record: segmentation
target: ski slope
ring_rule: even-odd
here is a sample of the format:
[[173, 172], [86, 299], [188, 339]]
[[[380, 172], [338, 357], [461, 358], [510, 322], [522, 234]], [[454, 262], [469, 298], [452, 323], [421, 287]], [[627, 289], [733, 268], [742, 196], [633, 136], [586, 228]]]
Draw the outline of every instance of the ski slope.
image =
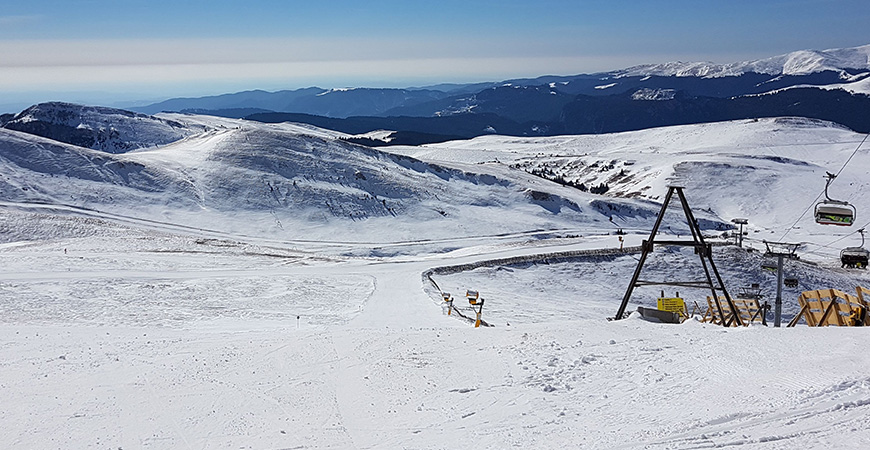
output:
[[[784, 317], [794, 316], [800, 290], [870, 286], [867, 271], [841, 269], [835, 257], [840, 245], [856, 245], [854, 230], [817, 226], [799, 215], [821, 190], [823, 170], [838, 170], [864, 137], [825, 123], [780, 119], [692, 126], [613, 135], [525, 139], [494, 137], [378, 152], [343, 144], [329, 131], [190, 116], [183, 118], [209, 129], [161, 147], [112, 156], [10, 132], [1, 145], [3, 188], [0, 219], [0, 446], [11, 448], [532, 448], [693, 449], [867, 448], [870, 444], [870, 365], [864, 329], [763, 328], [724, 329], [690, 320], [681, 325], [654, 324], [633, 317], [610, 323], [638, 261], [635, 253], [594, 254], [595, 250], [637, 246], [647, 237], [667, 184], [681, 183], [712, 241], [733, 216], [750, 218], [749, 247], [780, 236], [796, 221], [786, 237], [803, 243], [800, 261], [787, 261], [786, 272], [800, 279], [799, 287], [784, 290]], [[715, 246], [714, 259], [729, 289], [758, 282], [771, 302], [775, 276], [759, 269], [764, 256], [732, 246]], [[39, 148], [83, 160], [137, 163], [157, 180], [150, 190], [118, 177], [114, 163], [90, 165], [90, 178], [60, 171], [56, 157], [27, 168], [18, 163], [23, 148]], [[311, 214], [349, 189], [390, 189], [404, 206], [391, 213], [354, 217], [337, 210], [319, 221]], [[669, 279], [700, 275], [691, 251], [656, 249], [645, 266], [650, 277]], [[478, 289], [486, 301], [483, 315], [494, 327], [478, 328], [445, 313], [438, 288], [453, 294], [459, 307], [466, 289]], [[868, 164], [865, 147], [857, 152], [831, 188], [864, 211], [870, 211], [861, 192]], [[611, 183], [611, 195], [584, 193], [528, 173], [539, 166], [586, 183]], [[312, 183], [306, 202], [269, 202], [268, 182]], [[628, 308], [655, 303], [659, 288], [636, 289]], [[675, 235], [687, 229], [670, 213], [666, 229]], [[472, 270], [427, 275], [432, 268], [461, 266]], [[688, 290], [679, 294], [700, 303], [707, 293]], [[555, 260], [547, 255], [572, 251], [580, 256]], [[450, 208], [447, 215], [422, 213], [432, 207]], [[610, 180], [625, 167], [632, 179]], [[358, 169], [371, 185], [352, 179]], [[345, 209], [368, 202], [345, 200]], [[622, 244], [613, 231], [626, 230]], [[310, 161], [331, 163], [318, 169]]]

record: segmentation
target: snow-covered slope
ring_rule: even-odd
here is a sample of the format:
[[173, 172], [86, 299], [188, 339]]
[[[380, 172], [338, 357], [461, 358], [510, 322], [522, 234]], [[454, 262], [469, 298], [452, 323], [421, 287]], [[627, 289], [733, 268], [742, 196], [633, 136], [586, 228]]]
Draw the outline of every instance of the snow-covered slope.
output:
[[824, 51], [804, 50], [753, 61], [738, 62], [726, 64], [719, 64], [708, 62], [672, 62], [637, 66], [614, 72], [617, 77], [640, 76], [654, 75], [659, 76], [695, 77], [712, 78], [730, 76], [737, 76], [750, 72], [774, 75], [805, 75], [817, 72], [828, 71], [841, 72], [846, 78], [850, 69], [865, 72], [870, 69], [870, 45], [858, 46], [860, 47], [823, 50]]
[[[270, 125], [225, 119], [176, 115], [170, 118], [188, 129], [203, 128], [209, 130], [160, 147], [117, 155], [83, 148], [9, 130], [0, 131], [0, 155], [4, 176], [0, 181], [0, 192], [6, 201], [37, 201], [74, 206], [155, 220], [169, 217], [185, 225], [230, 230], [248, 228], [253, 221], [264, 234], [287, 238], [337, 238], [322, 225], [335, 220], [346, 225], [345, 240], [374, 239], [382, 228], [391, 228], [397, 236], [412, 239], [570, 227], [580, 216], [593, 223], [607, 217], [579, 206], [587, 196], [538, 179], [527, 185], [471, 170], [449, 169], [342, 141], [335, 133], [292, 124]], [[560, 197], [560, 192], [570, 194], [574, 199]]]
[[[522, 138], [495, 136], [416, 147], [394, 147], [387, 153], [342, 141], [343, 134], [297, 124], [264, 124], [201, 116], [167, 115], [159, 119], [177, 123], [187, 130], [208, 130], [161, 147], [116, 155], [55, 142], [15, 131], [1, 130], [4, 178], [0, 179], [0, 193], [6, 201], [35, 201], [61, 204], [227, 231], [245, 229], [254, 222], [259, 233], [276, 237], [328, 239], [333, 233], [324, 223], [344, 224], [350, 232], [343, 240], [377, 240], [381, 229], [388, 228], [408, 240], [544, 229], [598, 228], [606, 231], [647, 226], [669, 184], [686, 186], [704, 228], [721, 231], [735, 216], [749, 218], [753, 232], [815, 242], [815, 234], [850, 234], [855, 230], [815, 228], [810, 210], [824, 188], [824, 173], [839, 171], [863, 137], [832, 123], [797, 118], [762, 119], [655, 129], [607, 135]], [[854, 158], [829, 190], [832, 198], [849, 201], [858, 206], [858, 226], [870, 206], [863, 193], [870, 185], [863, 177], [864, 150]]]
[[14, 116], [3, 128], [25, 132], [66, 143], [111, 153], [122, 153], [141, 148], [147, 148], [169, 143], [204, 130], [193, 129], [179, 122], [118, 109], [56, 102], [35, 105]]
[[[116, 155], [0, 129], [0, 410], [0, 448], [508, 448], [673, 449], [720, 448], [771, 450], [828, 448], [863, 449], [870, 447], [870, 357], [865, 329], [754, 326], [731, 330], [690, 320], [682, 325], [653, 324], [634, 317], [610, 322], [637, 264], [637, 253], [616, 252], [618, 246], [637, 247], [648, 234], [667, 184], [681, 184], [707, 234], [737, 214], [750, 219], [749, 245], [759, 249], [761, 238], [780, 236], [822, 189], [822, 172], [843, 169], [830, 194], [859, 205], [859, 225], [865, 222], [868, 159], [862, 136], [828, 123], [790, 118], [708, 124], [607, 135], [524, 139], [496, 136], [422, 147], [395, 148], [393, 155], [340, 141], [341, 134], [292, 124], [263, 125], [231, 120], [179, 115], [163, 117], [204, 131], [163, 146]], [[799, 260], [786, 261], [785, 270], [800, 286], [783, 290], [785, 320], [795, 315], [800, 289], [870, 287], [867, 271], [840, 268], [833, 255], [855, 232], [817, 225], [804, 218], [786, 239], [806, 241]], [[712, 254], [730, 292], [757, 282], [772, 303], [777, 276], [760, 269], [763, 254], [731, 246], [714, 246]], [[692, 249], [656, 248], [644, 267], [644, 279], [686, 280], [702, 276]], [[482, 318], [495, 327], [475, 328], [445, 311], [439, 288], [453, 293], [459, 310], [472, 314], [462, 293], [473, 288], [486, 300]], [[636, 289], [629, 307], [654, 305], [661, 286]], [[531, 174], [609, 187], [602, 195], [585, 192]], [[691, 305], [704, 304], [708, 289], [678, 289]], [[669, 219], [661, 234], [685, 232]]]
[[[864, 76], [854, 77], [854, 80], [848, 80], [840, 84], [833, 84], [821, 86], [810, 86], [813, 87], [818, 87], [822, 89], [841, 89], [854, 94], [859, 94], [870, 95], [870, 74], [864, 74]], [[806, 85], [797, 85], [793, 88], [809, 87]]]
[[[864, 136], [831, 123], [800, 118], [775, 118], [661, 128], [616, 134], [541, 138], [509, 138], [494, 136], [415, 147], [393, 148], [396, 152], [443, 164], [482, 165], [497, 173], [527, 172], [589, 190], [606, 186], [606, 193], [595, 197], [606, 203], [591, 205], [613, 216], [614, 223], [620, 224], [637, 214], [631, 207], [640, 203], [617, 204], [615, 198], [660, 201], [670, 185], [684, 186], [694, 209], [708, 212], [724, 223], [738, 217], [749, 219], [755, 237], [776, 241], [786, 235], [787, 239], [823, 245], [841, 235], [853, 235], [848, 242], [854, 242], [854, 231], [868, 221], [870, 198], [866, 194], [870, 186], [866, 178], [869, 148], [867, 143], [855, 153]], [[849, 201], [858, 207], [856, 226], [848, 228], [819, 226], [814, 223], [811, 208], [823, 193], [825, 172], [837, 173], [849, 161], [829, 190], [833, 199]], [[833, 253], [840, 250], [835, 247], [824, 250]]]

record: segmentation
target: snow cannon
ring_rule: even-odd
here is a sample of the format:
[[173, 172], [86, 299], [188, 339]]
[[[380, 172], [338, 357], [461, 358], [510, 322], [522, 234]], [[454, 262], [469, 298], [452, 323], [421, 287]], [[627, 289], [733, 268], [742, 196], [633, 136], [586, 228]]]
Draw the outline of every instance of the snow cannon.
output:
[[467, 290], [466, 294], [466, 298], [467, 298], [470, 305], [477, 305], [479, 300], [479, 292], [477, 291], [471, 290]]
[[447, 315], [452, 315], [453, 305], [453, 299], [450, 293], [444, 292], [442, 292], [442, 297], [447, 307]]

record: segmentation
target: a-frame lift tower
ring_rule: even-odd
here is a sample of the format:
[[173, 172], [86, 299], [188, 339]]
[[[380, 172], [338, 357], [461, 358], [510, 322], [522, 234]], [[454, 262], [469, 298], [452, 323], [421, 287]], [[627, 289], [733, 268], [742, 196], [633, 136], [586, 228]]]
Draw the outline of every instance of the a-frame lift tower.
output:
[[[731, 298], [724, 286], [722, 279], [712, 259], [712, 246], [705, 242], [698, 225], [689, 206], [683, 191], [683, 187], [670, 186], [657, 219], [648, 240], [643, 241], [642, 248], [642, 254], [636, 269], [615, 317], [616, 320], [623, 318], [628, 302], [635, 287], [647, 285], [664, 285], [694, 288], [709, 288], [714, 300], [720, 297], [719, 290], [726, 301], [731, 311], [737, 311]], [[640, 280], [639, 277], [647, 256], [653, 251], [654, 245], [677, 246], [691, 246], [699, 256], [707, 280], [695, 281], [664, 281], [660, 282]], [[692, 240], [656, 240], [656, 236], [663, 220], [665, 213], [674, 193], [678, 196], [692, 235]], [[723, 321], [723, 325], [727, 327], [732, 325], [735, 320], [737, 325], [743, 325], [739, 314], [732, 314], [729, 318]], [[719, 300], [712, 303], [719, 309], [719, 317], [726, 317], [723, 313]], [[711, 276], [711, 270], [716, 279], [715, 284]]]

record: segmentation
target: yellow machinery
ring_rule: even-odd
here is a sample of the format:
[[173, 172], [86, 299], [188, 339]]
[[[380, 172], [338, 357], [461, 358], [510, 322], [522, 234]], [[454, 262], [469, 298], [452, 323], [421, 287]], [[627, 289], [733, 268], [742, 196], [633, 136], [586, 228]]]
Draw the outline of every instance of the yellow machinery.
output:
[[453, 299], [450, 293], [444, 292], [442, 292], [442, 297], [444, 301], [448, 308], [447, 313], [449, 315], [451, 315], [453, 308]]
[[479, 300], [479, 292], [477, 291], [471, 290], [467, 290], [466, 294], [466, 298], [467, 298], [470, 305], [477, 305]]

